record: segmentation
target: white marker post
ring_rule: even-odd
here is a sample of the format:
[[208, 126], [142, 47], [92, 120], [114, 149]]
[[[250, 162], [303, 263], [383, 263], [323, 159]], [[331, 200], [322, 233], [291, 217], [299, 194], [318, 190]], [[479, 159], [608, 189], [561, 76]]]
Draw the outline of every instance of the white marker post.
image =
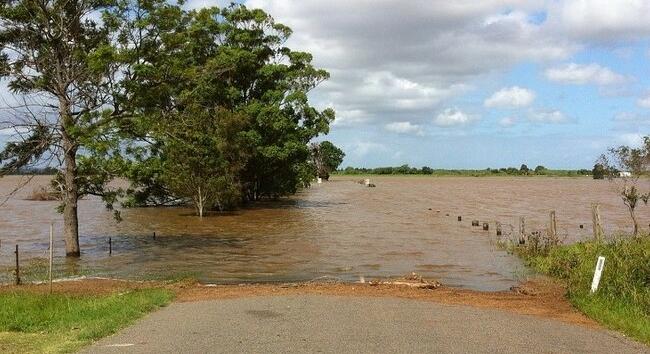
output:
[[322, 178], [321, 177], [317, 177], [317, 183], [320, 184], [322, 183]]
[[597, 262], [595, 271], [591, 287], [591, 293], [595, 293], [599, 285], [602, 273], [604, 267], [605, 257], [599, 256]]

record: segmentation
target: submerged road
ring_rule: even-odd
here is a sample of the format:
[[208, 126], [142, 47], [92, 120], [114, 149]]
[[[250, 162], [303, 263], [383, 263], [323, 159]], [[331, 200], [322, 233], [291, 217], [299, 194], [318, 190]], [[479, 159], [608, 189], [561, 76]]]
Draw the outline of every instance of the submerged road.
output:
[[501, 311], [393, 298], [348, 297], [312, 295], [291, 295], [215, 300], [173, 304], [144, 318], [131, 327], [96, 343], [83, 352], [92, 353], [341, 353], [650, 353], [649, 348], [613, 332], [572, 325], [537, 317], [519, 315]]

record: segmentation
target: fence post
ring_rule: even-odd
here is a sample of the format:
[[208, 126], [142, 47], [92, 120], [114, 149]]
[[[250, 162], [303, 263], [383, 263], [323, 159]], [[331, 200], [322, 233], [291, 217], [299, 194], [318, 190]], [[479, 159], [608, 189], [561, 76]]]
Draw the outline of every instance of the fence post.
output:
[[550, 212], [549, 237], [554, 240], [557, 238], [557, 228], [556, 213], [555, 209]]
[[524, 244], [526, 242], [525, 235], [525, 219], [522, 215], [519, 219], [519, 242], [520, 244]]
[[53, 224], [52, 222], [50, 226], [49, 241], [49, 289], [50, 295], [52, 292], [52, 288], [53, 270], [52, 272], [53, 264]]
[[500, 222], [496, 222], [496, 235], [498, 236], [502, 236], [502, 224]]
[[108, 241], [109, 245], [109, 255], [112, 255], [112, 240], [110, 236]]
[[15, 281], [16, 285], [20, 285], [21, 283], [20, 275], [19, 258], [19, 248], [18, 244], [16, 244], [15, 251], [15, 264], [16, 262], [15, 269], [15, 273], [16, 277]]
[[594, 239], [598, 241], [601, 241], [603, 236], [603, 232], [600, 215], [599, 208], [599, 204], [592, 204], [592, 213], [593, 233]]

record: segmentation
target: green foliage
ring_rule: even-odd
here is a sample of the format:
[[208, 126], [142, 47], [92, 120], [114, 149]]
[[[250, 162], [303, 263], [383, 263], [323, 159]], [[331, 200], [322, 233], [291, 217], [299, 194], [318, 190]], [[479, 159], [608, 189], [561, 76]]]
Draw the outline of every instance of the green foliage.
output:
[[[638, 238], [619, 238], [607, 243], [589, 241], [555, 247], [546, 253], [518, 253], [527, 263], [540, 272], [566, 281], [568, 288], [568, 296], [572, 303], [588, 315], [613, 329], [621, 330], [627, 334], [650, 344], [650, 235]], [[590, 287], [597, 259], [600, 255], [606, 258], [602, 278], [596, 294], [590, 294]]]
[[208, 110], [200, 109], [195, 111], [185, 111], [172, 122], [168, 122], [158, 136], [166, 142], [161, 149], [162, 165], [160, 171], [160, 179], [174, 196], [191, 202], [201, 217], [206, 209], [223, 210], [237, 204], [240, 199], [241, 188], [239, 177], [248, 157], [247, 139], [240, 133], [248, 118], [241, 114], [236, 114], [224, 109]]
[[601, 155], [597, 163], [603, 165], [608, 177], [615, 185], [624, 204], [628, 209], [634, 229], [634, 235], [638, 235], [640, 226], [636, 214], [636, 208], [640, 201], [647, 205], [650, 198], [650, 179], [646, 178], [650, 175], [650, 136], [644, 136], [644, 143], [641, 147], [635, 148], [627, 146], [621, 146], [608, 149], [608, 153]]
[[37, 343], [35, 351], [73, 351], [83, 345], [116, 332], [145, 314], [169, 303], [173, 296], [169, 291], [161, 289], [145, 289], [99, 296], [85, 295], [42, 294], [25, 291], [6, 292], [0, 294], [0, 332], [13, 332], [17, 335], [0, 336], [0, 346], [9, 345], [14, 346], [24, 338], [28, 338], [29, 344]]
[[323, 142], [311, 144], [311, 158], [317, 174], [318, 176], [327, 180], [331, 172], [335, 171], [342, 162], [345, 156], [344, 152], [329, 141], [323, 141]]
[[540, 174], [544, 173], [547, 169], [547, 168], [541, 165], [537, 165], [534, 170], [535, 174]]
[[[213, 8], [190, 11], [160, 1], [146, 4], [132, 3], [108, 21], [119, 29], [125, 39], [137, 34], [139, 46], [130, 45], [127, 39], [122, 47], [122, 56], [130, 59], [139, 58], [129, 78], [124, 84], [132, 94], [125, 96], [125, 103], [132, 111], [141, 112], [141, 122], [129, 128], [136, 141], [126, 149], [130, 162], [125, 174], [133, 183], [128, 205], [159, 204], [182, 202], [192, 197], [183, 185], [193, 184], [188, 177], [198, 181], [208, 189], [220, 191], [210, 207], [227, 208], [242, 200], [255, 200], [265, 197], [273, 198], [293, 193], [300, 187], [308, 184], [309, 141], [321, 134], [327, 133], [335, 112], [329, 109], [320, 112], [308, 104], [307, 93], [330, 75], [326, 72], [313, 67], [311, 54], [293, 51], [283, 45], [292, 33], [289, 28], [274, 21], [272, 17], [262, 11], [235, 4], [223, 9]], [[132, 12], [128, 9], [138, 9], [139, 22], [131, 22]], [[236, 124], [225, 124], [224, 116], [237, 117]], [[220, 116], [218, 112], [229, 112]]]
[[524, 174], [528, 174], [530, 170], [526, 164], [522, 164], [519, 169], [520, 173]]
[[592, 171], [593, 179], [603, 179], [606, 177], [607, 173], [606, 169], [604, 165], [600, 163], [596, 163], [594, 166]]

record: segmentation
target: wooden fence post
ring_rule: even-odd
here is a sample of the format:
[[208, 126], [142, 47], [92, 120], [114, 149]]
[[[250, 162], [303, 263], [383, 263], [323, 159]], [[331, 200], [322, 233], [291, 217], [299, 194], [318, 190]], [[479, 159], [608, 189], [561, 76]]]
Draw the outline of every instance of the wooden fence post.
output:
[[598, 241], [601, 241], [603, 236], [603, 230], [600, 215], [599, 208], [599, 204], [592, 204], [592, 213], [593, 233], [594, 239]]
[[526, 242], [525, 231], [525, 219], [522, 215], [519, 219], [519, 242], [520, 244], [524, 244]]
[[556, 211], [554, 210], [553, 209], [550, 213], [549, 236], [552, 240], [556, 240], [557, 236], [557, 230]]
[[53, 267], [53, 224], [52, 222], [50, 226], [49, 241], [49, 290], [50, 294], [52, 293], [52, 289], [53, 273], [52, 269]]
[[15, 264], [16, 262], [15, 269], [15, 275], [16, 277], [15, 281], [16, 285], [20, 285], [21, 283], [20, 275], [19, 258], [19, 247], [20, 246], [16, 245], [15, 250]]

